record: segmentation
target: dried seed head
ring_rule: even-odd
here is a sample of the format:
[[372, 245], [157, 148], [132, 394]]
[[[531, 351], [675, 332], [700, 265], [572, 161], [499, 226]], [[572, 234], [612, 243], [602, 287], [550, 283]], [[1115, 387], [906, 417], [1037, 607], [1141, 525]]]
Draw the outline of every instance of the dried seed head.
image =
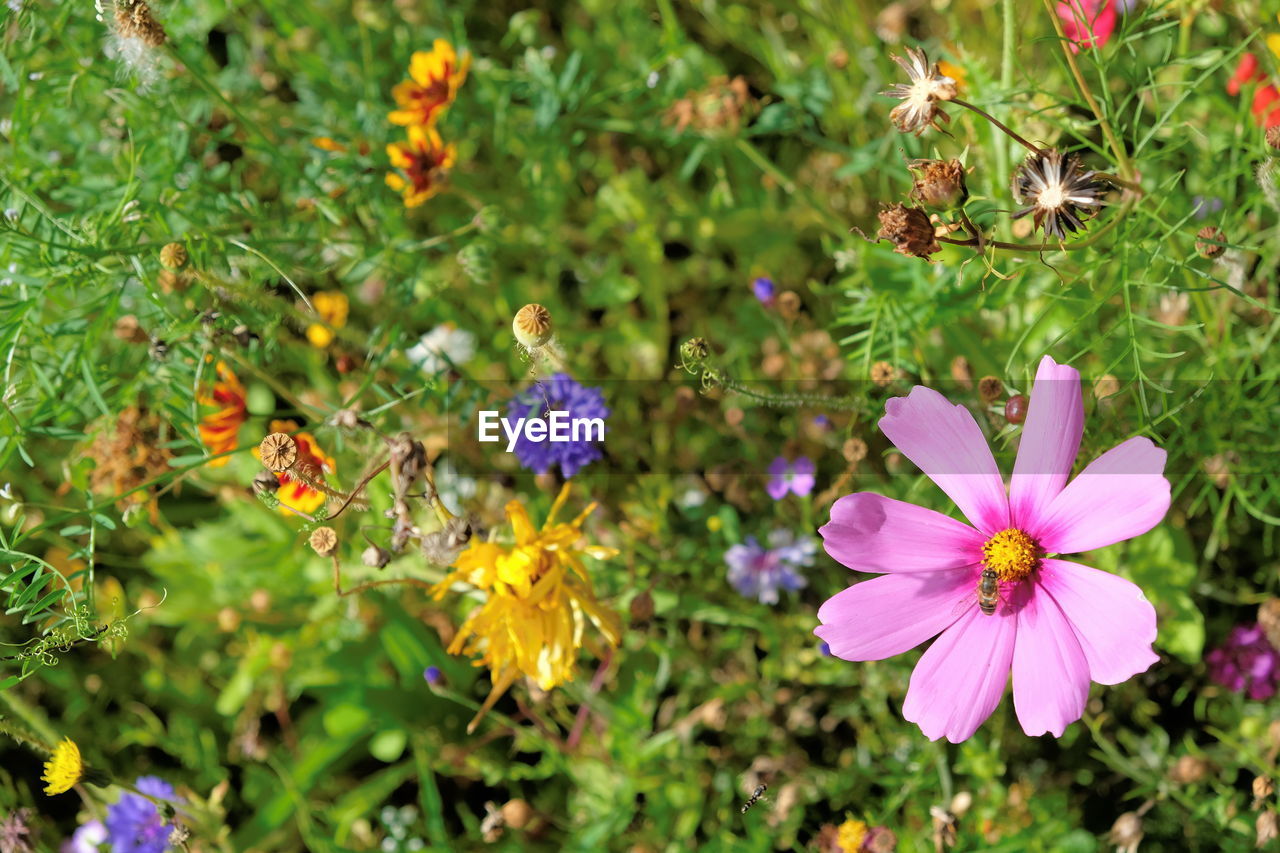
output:
[[876, 237], [886, 239], [894, 244], [896, 253], [927, 259], [942, 248], [935, 239], [935, 229], [924, 209], [911, 207], [898, 203], [879, 212], [878, 217], [881, 226]]
[[338, 545], [338, 537], [333, 528], [325, 526], [314, 529], [309, 538], [309, 544], [317, 554], [323, 557], [334, 555]]
[[787, 290], [778, 295], [776, 301], [776, 305], [779, 315], [788, 320], [793, 320], [798, 317], [801, 308], [802, 302], [799, 294], [792, 290]]
[[874, 826], [868, 830], [862, 844], [862, 849], [868, 853], [893, 853], [897, 848], [897, 841], [896, 834], [886, 826]]
[[996, 377], [988, 375], [981, 378], [978, 383], [978, 388], [979, 396], [982, 402], [989, 405], [1000, 399], [1004, 393], [1003, 383]]
[[1254, 799], [1253, 808], [1258, 809], [1268, 799], [1274, 795], [1275, 791], [1275, 785], [1271, 778], [1266, 776], [1258, 776], [1253, 779], [1252, 788]]
[[464, 517], [455, 517], [448, 520], [441, 529], [425, 535], [421, 541], [421, 549], [424, 556], [431, 563], [442, 566], [452, 565], [458, 555], [471, 539], [473, 530], [470, 520]]
[[1255, 825], [1256, 835], [1255, 846], [1260, 849], [1266, 846], [1280, 836], [1280, 824], [1274, 811], [1269, 810], [1259, 813]]
[[1184, 785], [1196, 784], [1204, 780], [1209, 774], [1211, 768], [1208, 762], [1202, 757], [1190, 755], [1181, 755], [1169, 771], [1169, 779], [1177, 784]]
[[541, 305], [532, 303], [524, 306], [516, 314], [513, 320], [513, 332], [517, 341], [527, 349], [537, 349], [545, 345], [551, 340], [553, 333], [552, 319], [549, 311]]
[[380, 569], [385, 567], [390, 562], [390, 555], [386, 550], [374, 545], [370, 545], [362, 554], [361, 558], [364, 565], [374, 568]]
[[1212, 226], [1204, 226], [1197, 234], [1197, 240], [1195, 246], [1197, 253], [1203, 257], [1211, 259], [1220, 257], [1225, 253], [1227, 239], [1225, 233], [1219, 228]]
[[408, 432], [402, 432], [389, 442], [390, 460], [394, 480], [401, 495], [409, 490], [422, 474], [427, 464], [427, 456], [425, 446]]
[[277, 477], [270, 471], [263, 470], [258, 472], [255, 476], [252, 482], [252, 488], [255, 495], [273, 494], [279, 489], [280, 483]]
[[1280, 126], [1274, 126], [1268, 128], [1265, 133], [1265, 140], [1267, 145], [1273, 149], [1280, 149]]
[[924, 205], [941, 209], [949, 209], [963, 204], [968, 198], [964, 169], [959, 160], [941, 160], [921, 159], [909, 164], [909, 168], [915, 173], [911, 198]]
[[867, 444], [863, 439], [856, 437], [851, 437], [845, 441], [842, 447], [842, 454], [846, 460], [851, 464], [856, 464], [866, 457], [868, 450]]
[[114, 335], [119, 339], [128, 343], [144, 343], [150, 340], [150, 335], [143, 329], [135, 315], [129, 314], [118, 318], [114, 328]]
[[168, 270], [177, 270], [186, 265], [189, 259], [188, 251], [182, 243], [170, 242], [162, 247], [159, 256], [161, 265]]
[[166, 42], [167, 38], [164, 28], [154, 17], [148, 4], [143, 0], [115, 0], [115, 21], [118, 33], [122, 38], [139, 40], [149, 47], [156, 48], [163, 46]]
[[1271, 598], [1260, 604], [1258, 612], [1258, 621], [1265, 633], [1269, 643], [1276, 649], [1280, 651], [1280, 598]]
[[295, 440], [286, 433], [271, 433], [262, 440], [259, 447], [261, 459], [265, 467], [274, 472], [281, 472], [290, 469], [297, 460], [297, 445]]
[[1035, 227], [1043, 229], [1046, 236], [1063, 239], [1069, 234], [1084, 230], [1084, 220], [1097, 211], [1103, 204], [1104, 188], [1093, 170], [1085, 170], [1077, 157], [1053, 150], [1030, 154], [1013, 175], [1012, 188], [1015, 201], [1025, 206], [1011, 215], [1016, 219], [1032, 214]]
[[1108, 835], [1108, 841], [1124, 851], [1136, 851], [1144, 835], [1141, 817], [1135, 812], [1127, 812], [1122, 814], [1116, 819]]
[[870, 377], [872, 382], [879, 387], [886, 387], [896, 378], [896, 370], [893, 365], [886, 361], [878, 361], [871, 366], [870, 373]]

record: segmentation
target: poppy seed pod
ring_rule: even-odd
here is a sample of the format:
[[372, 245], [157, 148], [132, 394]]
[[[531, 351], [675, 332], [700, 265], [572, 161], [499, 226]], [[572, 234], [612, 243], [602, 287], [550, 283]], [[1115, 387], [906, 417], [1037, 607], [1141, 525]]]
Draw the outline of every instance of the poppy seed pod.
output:
[[538, 304], [531, 303], [526, 305], [518, 311], [513, 319], [512, 329], [516, 339], [520, 344], [529, 349], [536, 349], [546, 345], [551, 339], [553, 335], [553, 326], [551, 314], [546, 308]]
[[1206, 226], [1197, 233], [1196, 251], [1203, 257], [1211, 259], [1217, 258], [1223, 255], [1226, 249], [1225, 243], [1227, 239], [1225, 233], [1220, 229], [1213, 226]]
[[315, 552], [322, 557], [327, 557], [335, 554], [338, 544], [338, 536], [332, 527], [324, 526], [315, 529], [309, 537], [309, 543]]

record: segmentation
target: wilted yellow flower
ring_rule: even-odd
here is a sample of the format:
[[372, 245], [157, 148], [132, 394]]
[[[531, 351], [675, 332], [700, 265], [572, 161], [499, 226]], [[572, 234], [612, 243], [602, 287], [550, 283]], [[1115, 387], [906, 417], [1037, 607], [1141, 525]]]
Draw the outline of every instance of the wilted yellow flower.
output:
[[453, 144], [445, 145], [435, 130], [418, 126], [410, 126], [407, 130], [407, 142], [388, 144], [386, 151], [393, 167], [400, 170], [403, 174], [387, 173], [385, 183], [394, 190], [402, 193], [405, 206], [411, 208], [420, 205], [440, 191], [448, 169], [452, 167], [456, 158], [456, 148]]
[[452, 654], [481, 655], [476, 665], [490, 667], [493, 688], [469, 728], [470, 732], [499, 697], [522, 675], [534, 679], [540, 688], [547, 691], [573, 678], [578, 653], [584, 642], [586, 620], [594, 624], [611, 647], [620, 642], [619, 617], [599, 604], [581, 557], [585, 554], [602, 560], [618, 555], [616, 549], [582, 544], [582, 524], [597, 504], [592, 503], [571, 522], [556, 522], [556, 516], [568, 498], [570, 485], [563, 486], [540, 530], [534, 527], [524, 506], [514, 499], [505, 506], [516, 542], [512, 545], [473, 541], [454, 563], [454, 570], [433, 590], [439, 600], [454, 582], [465, 582], [485, 593], [486, 602], [470, 613], [447, 650]]
[[349, 312], [349, 301], [345, 293], [338, 291], [325, 291], [314, 294], [312, 301], [323, 323], [311, 324], [307, 330], [307, 337], [311, 344], [318, 348], [326, 348], [334, 339], [334, 330], [345, 326]]
[[451, 43], [443, 39], [435, 39], [432, 51], [417, 51], [412, 55], [409, 68], [410, 79], [397, 84], [391, 92], [399, 108], [388, 115], [389, 122], [398, 125], [432, 127], [447, 107], [454, 101], [458, 90], [466, 78], [470, 63], [470, 55], [465, 52], [459, 57]]
[[44, 790], [47, 795], [54, 795], [66, 792], [79, 782], [84, 774], [84, 767], [78, 747], [74, 742], [67, 738], [56, 746], [50, 757], [44, 764], [44, 772], [41, 778], [47, 783]]

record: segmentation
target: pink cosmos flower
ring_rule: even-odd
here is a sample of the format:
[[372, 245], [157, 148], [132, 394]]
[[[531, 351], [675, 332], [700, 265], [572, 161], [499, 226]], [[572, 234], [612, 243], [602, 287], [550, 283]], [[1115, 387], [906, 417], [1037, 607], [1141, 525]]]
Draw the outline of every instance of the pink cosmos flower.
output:
[[[833, 504], [830, 523], [820, 529], [828, 554], [850, 568], [884, 575], [849, 587], [821, 605], [816, 633], [837, 657], [853, 661], [879, 660], [898, 655], [941, 633], [919, 660], [910, 681], [902, 713], [930, 739], [967, 740], [998, 706], [1012, 670], [1014, 708], [1026, 735], [1060, 734], [1082, 715], [1091, 681], [1117, 685], [1155, 663], [1156, 613], [1139, 588], [1124, 578], [1052, 555], [1090, 551], [1143, 534], [1161, 521], [1170, 504], [1170, 487], [1162, 472], [1167, 454], [1146, 438], [1131, 438], [1098, 457], [1067, 483], [1083, 433], [1083, 404], [1078, 371], [1045, 357], [1039, 366], [1008, 492], [981, 430], [967, 409], [920, 385], [907, 396], [888, 400], [879, 426], [892, 443], [950, 497], [971, 524], [914, 505], [870, 493], [849, 494]], [[976, 594], [984, 569], [996, 572], [997, 597], [987, 613]]]
[[1078, 53], [1081, 48], [1095, 47], [1100, 48], [1105, 45], [1113, 33], [1117, 22], [1117, 12], [1113, 0], [1063, 0], [1056, 5], [1057, 14], [1062, 21], [1064, 34], [1071, 43], [1070, 47], [1073, 53]]

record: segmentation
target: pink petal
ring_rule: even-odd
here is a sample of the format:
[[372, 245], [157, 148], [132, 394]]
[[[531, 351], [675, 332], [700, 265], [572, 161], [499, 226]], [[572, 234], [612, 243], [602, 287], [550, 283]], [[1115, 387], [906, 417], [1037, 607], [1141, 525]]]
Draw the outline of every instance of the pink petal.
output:
[[866, 572], [925, 572], [958, 568], [976, 563], [981, 559], [982, 535], [962, 522], [925, 508], [872, 493], [855, 493], [841, 498], [832, 505], [830, 522], [819, 529], [826, 550], [837, 561], [853, 569]]
[[1057, 364], [1051, 357], [1045, 356], [1040, 363], [1032, 390], [1029, 410], [1023, 428], [1016, 462], [1010, 482], [1010, 516], [1013, 527], [1025, 527], [1040, 515], [1066, 484], [1082, 438], [1084, 421], [1083, 402], [1078, 371], [1071, 367]]
[[990, 617], [971, 607], [967, 614], [945, 631], [922, 656], [911, 677], [903, 709], [904, 718], [918, 724], [925, 736], [932, 740], [945, 736], [950, 742], [957, 743], [969, 738], [990, 715], [999, 703], [1008, 680], [1015, 641], [1017, 620], [1014, 614], [1006, 614], [1002, 608]]
[[967, 592], [972, 592], [975, 583], [972, 573], [960, 571], [902, 575], [886, 575], [853, 585], [827, 600], [818, 611], [818, 618], [823, 624], [813, 632], [827, 642], [833, 655], [851, 661], [880, 660], [898, 655], [918, 645], [951, 625], [963, 613], [955, 607]]
[[1044, 559], [1039, 572], [1039, 589], [1048, 592], [1073, 628], [1088, 665], [1090, 679], [1101, 684], [1118, 684], [1147, 669], [1159, 659], [1151, 647], [1157, 634], [1155, 610], [1136, 585], [1116, 575], [1072, 562], [1056, 559]]
[[1048, 553], [1077, 553], [1102, 547], [1143, 534], [1160, 522], [1170, 505], [1170, 485], [1161, 473], [1168, 455], [1144, 436], [1126, 441], [1095, 459], [1053, 500], [1040, 518], [1028, 520], [1028, 531]]
[[1067, 725], [1081, 718], [1088, 697], [1090, 678], [1088, 663], [1071, 625], [1051, 596], [1033, 588], [1017, 611], [1017, 633], [1013, 657], [1013, 694], [1015, 710], [1024, 732], [1030, 737], [1048, 733], [1060, 738]]
[[878, 422], [881, 430], [905, 456], [913, 462], [949, 496], [974, 526], [989, 536], [1008, 527], [1008, 504], [1001, 475], [986, 440], [972, 415], [962, 405], [952, 405], [939, 392], [917, 385], [906, 398], [891, 398], [886, 403], [886, 415]]

